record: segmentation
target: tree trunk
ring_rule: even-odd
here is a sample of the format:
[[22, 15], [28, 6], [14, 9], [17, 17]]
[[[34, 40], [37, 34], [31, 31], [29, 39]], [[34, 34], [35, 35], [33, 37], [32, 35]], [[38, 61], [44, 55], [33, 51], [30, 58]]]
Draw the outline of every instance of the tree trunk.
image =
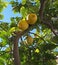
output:
[[13, 49], [13, 53], [14, 61], [14, 65], [21, 65], [20, 62], [19, 53], [18, 44], [19, 38], [17, 36], [13, 41], [14, 46]]

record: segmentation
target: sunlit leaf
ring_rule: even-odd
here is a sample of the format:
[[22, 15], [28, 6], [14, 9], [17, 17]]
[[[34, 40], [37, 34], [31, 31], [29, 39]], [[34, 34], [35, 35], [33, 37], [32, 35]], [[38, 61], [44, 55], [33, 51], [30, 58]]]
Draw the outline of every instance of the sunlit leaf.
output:
[[0, 15], [0, 19], [1, 21], [4, 17], [1, 13]]
[[35, 53], [39, 53], [40, 52], [38, 48], [37, 50], [36, 48]]
[[13, 33], [15, 31], [15, 27], [13, 27], [8, 31], [11, 33]]
[[23, 5], [20, 9], [20, 12], [23, 18], [25, 18], [27, 14], [27, 11], [25, 7]]
[[22, 5], [25, 5], [26, 4], [26, 0], [22, 0]]
[[2, 65], [6, 64], [6, 60], [4, 58], [0, 57], [0, 64]]

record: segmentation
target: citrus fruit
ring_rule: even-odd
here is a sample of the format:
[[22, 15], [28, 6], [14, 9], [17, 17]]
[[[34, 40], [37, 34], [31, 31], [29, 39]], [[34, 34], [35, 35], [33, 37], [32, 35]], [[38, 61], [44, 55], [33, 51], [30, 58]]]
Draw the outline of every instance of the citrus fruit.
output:
[[18, 24], [18, 26], [21, 30], [25, 31], [24, 30], [28, 29], [29, 26], [26, 20], [20, 20]]
[[32, 13], [27, 16], [27, 20], [28, 24], [30, 24], [31, 25], [36, 23], [37, 19], [37, 15]]
[[30, 36], [28, 36], [27, 39], [27, 43], [32, 44], [33, 42], [33, 38]]

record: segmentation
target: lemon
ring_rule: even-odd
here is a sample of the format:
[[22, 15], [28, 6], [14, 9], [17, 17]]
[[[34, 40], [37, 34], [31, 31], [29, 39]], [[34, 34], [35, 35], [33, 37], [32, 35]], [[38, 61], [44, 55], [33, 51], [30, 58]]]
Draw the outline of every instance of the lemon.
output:
[[27, 20], [28, 24], [30, 24], [31, 25], [36, 23], [37, 19], [37, 15], [33, 13], [32, 13], [27, 16]]
[[27, 39], [27, 43], [32, 44], [33, 42], [33, 38], [30, 36], [28, 36]]
[[27, 21], [22, 19], [22, 20], [19, 21], [18, 25], [19, 29], [23, 30], [24, 32], [27, 28], [28, 30], [29, 25], [28, 25]]

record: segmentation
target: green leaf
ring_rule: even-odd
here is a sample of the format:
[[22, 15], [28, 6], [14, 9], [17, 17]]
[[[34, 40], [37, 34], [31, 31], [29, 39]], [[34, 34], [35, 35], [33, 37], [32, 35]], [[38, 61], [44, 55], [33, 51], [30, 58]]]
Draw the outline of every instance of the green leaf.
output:
[[0, 19], [1, 21], [4, 17], [1, 13], [0, 15]]
[[45, 53], [44, 55], [47, 60], [54, 59], [55, 59], [56, 55], [55, 57], [54, 54], [49, 53]]
[[0, 32], [0, 37], [4, 38], [2, 37], [6, 38], [4, 36], [8, 35], [7, 34], [7, 32], [3, 30], [1, 31]]
[[9, 27], [8, 23], [4, 22], [0, 23], [0, 28], [3, 30], [8, 31]]
[[0, 1], [0, 11], [1, 13], [6, 6], [7, 8], [8, 3], [9, 2]]
[[3, 10], [3, 6], [0, 2], [0, 12], [4, 11]]
[[20, 12], [23, 18], [26, 18], [27, 12], [26, 8], [23, 6], [20, 8]]
[[18, 5], [19, 3], [14, 1], [10, 1], [10, 3], [12, 6], [13, 7]]
[[25, 5], [26, 4], [26, 0], [22, 0], [22, 5]]
[[5, 65], [6, 64], [6, 60], [4, 58], [0, 57], [0, 65]]
[[15, 31], [15, 27], [11, 27], [13, 28], [10, 28], [9, 32], [12, 33]]
[[58, 0], [56, 0], [53, 4], [58, 10], [58, 6], [57, 8], [58, 4]]
[[1, 45], [2, 43], [2, 46], [5, 46], [8, 42], [8, 32], [7, 32], [3, 30], [1, 31], [0, 32], [0, 37], [2, 41]]
[[17, 22], [16, 22], [14, 17], [11, 18], [10, 28], [13, 27], [17, 27]]
[[56, 60], [49, 60], [45, 62], [45, 65], [57, 65]]
[[11, 51], [10, 47], [7, 47], [5, 51], [8, 52], [6, 51]]
[[58, 36], [54, 36], [51, 40], [53, 40], [51, 41], [58, 44]]
[[57, 47], [57, 45], [50, 43], [44, 43], [46, 44], [41, 44], [41, 50], [43, 51], [52, 50]]
[[9, 3], [8, 2], [4, 2], [3, 5], [5, 9], [7, 7]]
[[2, 47], [6, 45], [6, 43], [4, 41], [0, 43], [1, 48]]

